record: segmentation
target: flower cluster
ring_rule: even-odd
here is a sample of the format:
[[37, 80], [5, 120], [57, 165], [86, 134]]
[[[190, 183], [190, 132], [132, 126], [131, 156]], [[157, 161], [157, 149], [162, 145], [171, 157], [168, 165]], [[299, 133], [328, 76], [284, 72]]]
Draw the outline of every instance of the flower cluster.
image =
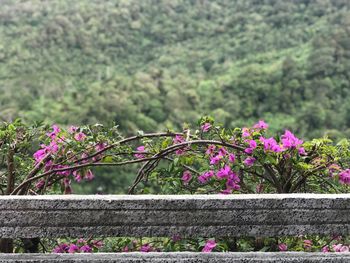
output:
[[55, 253], [89, 253], [98, 251], [103, 245], [102, 241], [96, 240], [90, 240], [90, 241], [82, 239], [78, 239], [76, 242], [70, 243], [62, 243], [53, 249], [54, 254]]
[[[70, 175], [76, 182], [80, 182], [84, 179], [87, 181], [91, 181], [94, 177], [94, 175], [90, 169], [78, 170], [70, 169], [71, 166], [61, 161], [65, 159], [70, 161], [74, 165], [85, 164], [89, 162], [89, 154], [91, 154], [103, 150], [107, 145], [104, 143], [99, 142], [95, 144], [95, 146], [90, 148], [90, 151], [86, 150], [79, 154], [75, 154], [69, 143], [66, 141], [73, 141], [80, 144], [87, 140], [87, 135], [77, 127], [73, 126], [70, 127], [67, 132], [62, 131], [57, 125], [52, 125], [52, 131], [47, 133], [46, 135], [49, 140], [47, 144], [41, 144], [41, 148], [34, 153], [33, 156], [36, 164], [43, 163], [44, 167], [44, 172], [49, 172], [55, 170], [60, 170], [54, 173], [59, 176], [63, 176], [62, 181], [66, 194], [72, 193]], [[42, 189], [45, 185], [45, 179], [39, 179], [35, 185], [38, 190]], [[91, 158], [92, 162], [98, 161], [99, 156]]]
[[202, 252], [212, 252], [213, 250], [217, 245], [218, 244], [214, 241], [216, 240], [207, 240], [202, 250]]

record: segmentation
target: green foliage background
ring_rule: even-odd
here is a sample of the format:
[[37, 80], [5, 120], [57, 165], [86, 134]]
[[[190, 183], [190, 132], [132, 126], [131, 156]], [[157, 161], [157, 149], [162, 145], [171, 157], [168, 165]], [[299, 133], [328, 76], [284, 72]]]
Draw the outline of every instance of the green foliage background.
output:
[[326, 134], [335, 139], [350, 135], [350, 13], [348, 0], [295, 0], [291, 1], [269, 0], [104, 0], [75, 0], [1, 0], [0, 13], [0, 119], [11, 120], [21, 116], [26, 122], [44, 121], [61, 125], [117, 122], [124, 134], [131, 134], [138, 130], [153, 131], [166, 127], [179, 129], [185, 121], [194, 123], [201, 115], [209, 114], [228, 127], [248, 125], [261, 118], [270, 123], [273, 132], [289, 127], [301, 137], [310, 138]]

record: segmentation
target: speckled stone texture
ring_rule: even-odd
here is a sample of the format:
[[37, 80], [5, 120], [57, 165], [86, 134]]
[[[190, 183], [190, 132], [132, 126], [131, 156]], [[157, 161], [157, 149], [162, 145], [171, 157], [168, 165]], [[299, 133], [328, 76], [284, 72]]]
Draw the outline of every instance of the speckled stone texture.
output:
[[75, 262], [83, 263], [87, 262], [98, 263], [104, 262], [121, 263], [142, 263], [152, 262], [173, 263], [177, 262], [182, 263], [216, 263], [220, 262], [227, 263], [248, 263], [252, 262], [256, 263], [260, 262], [269, 263], [292, 262], [309, 263], [331, 263], [350, 262], [350, 253], [299, 253], [295, 252], [285, 253], [258, 253], [260, 252], [252, 253], [195, 253], [181, 252], [179, 253], [131, 253], [109, 254], [75, 254], [71, 255], [67, 254], [17, 254], [13, 255], [7, 254], [0, 254], [0, 262], [9, 262], [13, 263], [28, 262], [32, 263], [57, 262]]
[[168, 237], [177, 234], [189, 237], [198, 236], [209, 237], [232, 236], [279, 236], [307, 234], [350, 234], [350, 195], [328, 195], [302, 194], [286, 195], [222, 195], [158, 196], [147, 195], [137, 196], [73, 196], [0, 196], [0, 237], [16, 238], [23, 237], [86, 237], [91, 235], [95, 237], [118, 236], [164, 236]]

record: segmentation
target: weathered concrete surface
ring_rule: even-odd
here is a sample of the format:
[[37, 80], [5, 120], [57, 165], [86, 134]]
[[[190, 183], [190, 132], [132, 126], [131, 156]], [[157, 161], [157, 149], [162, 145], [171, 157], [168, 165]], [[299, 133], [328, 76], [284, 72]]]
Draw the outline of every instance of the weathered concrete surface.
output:
[[350, 234], [350, 194], [333, 195], [298, 194], [288, 195], [228, 195], [154, 196], [150, 195], [134, 196], [67, 196], [0, 196], [0, 237], [58, 237], [62, 236], [81, 237], [92, 235], [96, 237], [113, 236], [170, 236], [176, 234], [189, 237], [194, 236], [212, 237], [229, 236], [276, 236], [310, 234]]
[[196, 253], [183, 252], [179, 253], [131, 253], [109, 254], [72, 254], [74, 255], [65, 254], [0, 254], [0, 262], [6, 262], [17, 263], [28, 262], [32, 263], [57, 262], [79, 263], [88, 262], [99, 263], [104, 262], [121, 263], [119, 262], [129, 263], [144, 262], [142, 263], [152, 262], [173, 263], [177, 262], [182, 263], [239, 263], [248, 263], [252, 262], [256, 263], [260, 262], [269, 263], [292, 262], [309, 263], [333, 263], [350, 262], [350, 253], [300, 253], [296, 252], [282, 253], [226, 253]]

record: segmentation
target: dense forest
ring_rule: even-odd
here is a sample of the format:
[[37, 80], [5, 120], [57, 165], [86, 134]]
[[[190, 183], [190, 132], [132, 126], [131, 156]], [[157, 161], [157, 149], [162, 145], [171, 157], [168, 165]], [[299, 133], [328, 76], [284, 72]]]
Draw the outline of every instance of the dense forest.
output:
[[19, 116], [29, 122], [44, 120], [61, 124], [104, 123], [114, 121], [119, 124], [122, 130], [129, 133], [139, 129], [148, 131], [168, 127], [179, 127], [185, 122], [193, 122], [204, 114], [211, 114], [228, 127], [248, 124], [262, 118], [269, 122], [273, 130], [290, 126], [303, 137], [321, 136], [326, 133], [337, 137], [350, 134], [350, 106], [348, 99], [350, 92], [350, 2], [346, 0], [300, 0], [290, 1], [268, 0], [195, 0], [187, 1], [145, 0], [72, 1], [64, 0], [2, 0], [0, 11], [0, 104], [1, 118], [5, 120], [13, 119]]
[[19, 117], [30, 123], [41, 121], [63, 125], [97, 123], [117, 123], [124, 134], [131, 134], [138, 130], [153, 131], [169, 128], [180, 129], [184, 122], [194, 123], [200, 116], [210, 114], [227, 127], [249, 125], [262, 118], [269, 123], [272, 131], [289, 128], [304, 138], [327, 135], [334, 139], [350, 135], [350, 0], [297, 0], [291, 1], [269, 0], [143, 0], [89, 0], [2, 0], [0, 10], [0, 119], [11, 120]]

